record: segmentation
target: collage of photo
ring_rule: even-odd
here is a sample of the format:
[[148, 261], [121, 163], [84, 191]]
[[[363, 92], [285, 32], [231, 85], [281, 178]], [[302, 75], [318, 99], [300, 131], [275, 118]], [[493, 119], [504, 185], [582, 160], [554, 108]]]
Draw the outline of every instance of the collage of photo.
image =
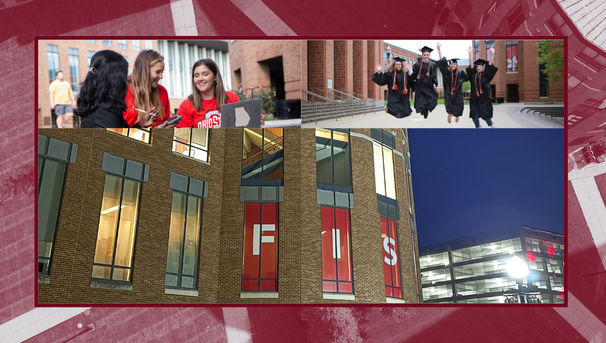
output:
[[565, 198], [564, 154], [558, 147], [564, 147], [565, 84], [564, 40], [118, 40], [100, 36], [108, 40], [37, 40], [36, 98], [37, 115], [38, 225], [36, 248], [38, 252], [37, 303], [41, 305], [84, 304], [564, 304]]

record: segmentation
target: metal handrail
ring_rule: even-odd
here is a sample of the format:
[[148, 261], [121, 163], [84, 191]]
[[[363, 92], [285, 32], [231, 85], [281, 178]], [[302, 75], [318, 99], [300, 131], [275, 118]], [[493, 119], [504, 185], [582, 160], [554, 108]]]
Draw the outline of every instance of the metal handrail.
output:
[[352, 93], [354, 97], [363, 100], [368, 100], [369, 98], [356, 92], [349, 90], [341, 90], [341, 92], [343, 92], [347, 94]]

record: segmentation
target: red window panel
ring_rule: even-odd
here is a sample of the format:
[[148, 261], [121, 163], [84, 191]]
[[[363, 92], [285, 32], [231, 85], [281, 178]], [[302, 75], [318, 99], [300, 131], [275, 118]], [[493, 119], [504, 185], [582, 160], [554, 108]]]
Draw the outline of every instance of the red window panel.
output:
[[548, 254], [553, 255], [555, 255], [555, 252], [553, 247], [549, 247], [547, 248]]
[[526, 259], [529, 261], [533, 261], [537, 262], [536, 261], [535, 255], [533, 251], [527, 251], [526, 254]]
[[402, 298], [400, 267], [398, 252], [399, 250], [397, 240], [397, 227], [395, 221], [381, 217], [381, 229], [383, 258], [384, 274], [385, 288], [385, 294], [389, 297]]
[[350, 231], [349, 210], [345, 209], [326, 207], [321, 207], [322, 253], [323, 285], [323, 292], [353, 293], [353, 282], [352, 275]]
[[247, 203], [245, 207], [244, 230], [243, 266], [242, 275], [242, 291], [277, 291], [277, 265], [278, 239], [277, 235], [278, 219], [278, 205], [274, 203], [267, 204]]
[[517, 66], [518, 62], [517, 57], [517, 45], [509, 45], [506, 47], [507, 55], [507, 72], [516, 72], [517, 70]]

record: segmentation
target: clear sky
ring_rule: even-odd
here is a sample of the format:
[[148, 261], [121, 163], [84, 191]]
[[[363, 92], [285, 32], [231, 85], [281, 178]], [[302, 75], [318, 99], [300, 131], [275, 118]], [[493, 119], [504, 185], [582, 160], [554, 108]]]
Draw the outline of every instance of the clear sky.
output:
[[471, 46], [471, 40], [451, 40], [443, 39], [441, 40], [385, 40], [385, 44], [391, 44], [415, 52], [421, 52], [419, 51], [423, 46], [427, 46], [435, 50], [431, 54], [431, 58], [437, 60], [439, 57], [436, 47], [439, 41], [442, 45], [441, 49], [443, 56], [449, 59], [453, 58], [468, 59], [468, 47]]
[[419, 245], [423, 246], [486, 232], [502, 230], [524, 225], [564, 234], [564, 193], [565, 187], [564, 164], [564, 130], [554, 129], [409, 129], [412, 177]]

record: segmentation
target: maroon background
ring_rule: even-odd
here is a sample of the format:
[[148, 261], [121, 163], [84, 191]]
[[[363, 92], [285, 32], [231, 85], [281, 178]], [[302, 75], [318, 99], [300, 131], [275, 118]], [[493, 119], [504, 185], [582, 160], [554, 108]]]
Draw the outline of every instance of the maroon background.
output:
[[[35, 36], [110, 36], [128, 38], [171, 36], [175, 34], [169, 0], [111, 0], [92, 2], [68, 0], [15, 0], [16, 5], [9, 7], [0, 1], [0, 57], [2, 68], [0, 88], [0, 112], [4, 126], [0, 134], [0, 186], [0, 325], [33, 309], [36, 278], [34, 243], [35, 221], [35, 112]], [[374, 307], [361, 306], [322, 308], [310, 306], [248, 306], [253, 341], [353, 341], [360, 337], [369, 341], [490, 341], [563, 342], [586, 341], [581, 335], [551, 307], [489, 306], [422, 306]], [[593, 44], [582, 37], [555, 0], [535, 0], [540, 9], [534, 9], [534, 0], [497, 0], [494, 12], [488, 13], [495, 2], [476, 0], [444, 0], [373, 4], [363, 1], [327, 1], [263, 0], [265, 4], [302, 38], [415, 38], [446, 35], [450, 38], [509, 39], [548, 34], [543, 25], [559, 12], [573, 32], [567, 39], [567, 59], [572, 66], [574, 55]], [[49, 342], [62, 341], [85, 342], [130, 340], [181, 341], [225, 341], [221, 308], [210, 307], [96, 307], [34, 337], [32, 341]], [[586, 275], [605, 271], [570, 183], [562, 179], [568, 184], [566, 286], [602, 323], [606, 323], [606, 274]], [[216, 33], [224, 38], [241, 37], [264, 37], [263, 32], [230, 1], [193, 1], [200, 36]], [[581, 86], [568, 90], [568, 113], [576, 111], [602, 114], [601, 101], [588, 101], [591, 94]], [[606, 92], [605, 72], [599, 71], [581, 79]], [[582, 140], [587, 130], [568, 131], [568, 141]], [[87, 332], [85, 326], [95, 323], [95, 331]], [[84, 323], [84, 329], [76, 329], [76, 323]], [[603, 57], [605, 52], [593, 47]]]

